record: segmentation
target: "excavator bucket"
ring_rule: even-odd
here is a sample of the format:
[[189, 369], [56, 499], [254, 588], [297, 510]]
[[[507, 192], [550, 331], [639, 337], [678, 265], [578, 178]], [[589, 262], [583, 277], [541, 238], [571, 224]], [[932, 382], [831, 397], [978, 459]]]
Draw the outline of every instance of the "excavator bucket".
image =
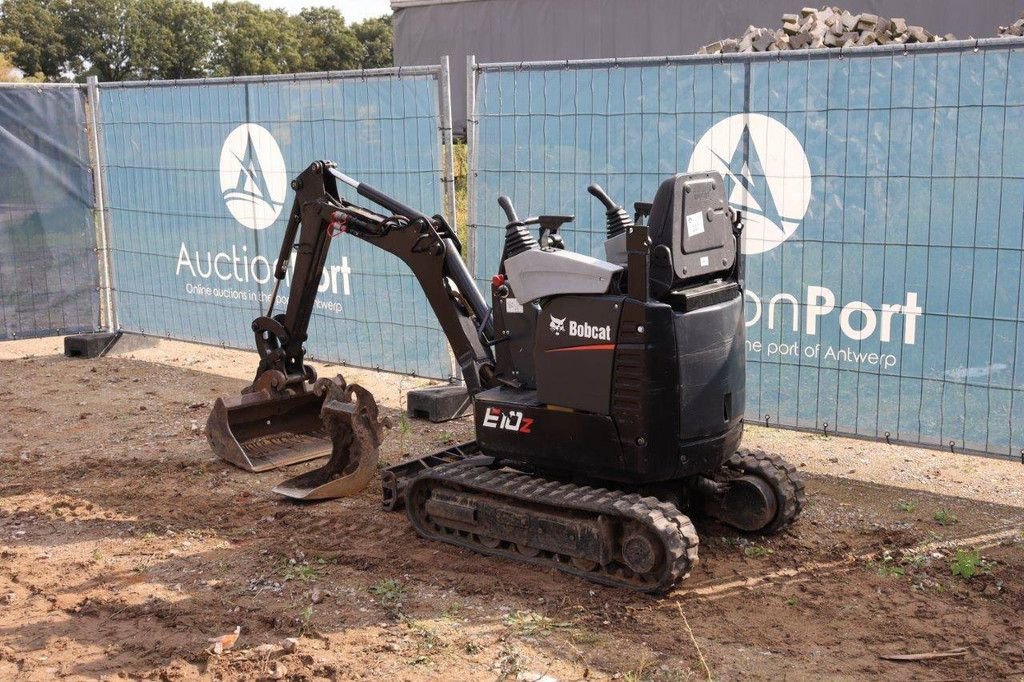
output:
[[288, 385], [284, 374], [273, 369], [262, 373], [247, 391], [236, 397], [218, 398], [207, 421], [207, 438], [212, 449], [219, 457], [247, 471], [261, 472], [326, 456], [332, 452], [331, 436], [322, 423], [321, 412], [330, 385], [342, 390], [346, 387], [342, 378], [320, 380], [313, 384], [307, 381]]
[[350, 496], [366, 488], [376, 471], [384, 428], [390, 428], [391, 424], [387, 418], [379, 419], [378, 407], [372, 394], [361, 386], [354, 384], [347, 387], [334, 382], [326, 383], [317, 382], [316, 388], [324, 391], [325, 397], [321, 410], [324, 427], [331, 437], [331, 457], [325, 465], [284, 482], [272, 489], [274, 493], [294, 499], [312, 501]]

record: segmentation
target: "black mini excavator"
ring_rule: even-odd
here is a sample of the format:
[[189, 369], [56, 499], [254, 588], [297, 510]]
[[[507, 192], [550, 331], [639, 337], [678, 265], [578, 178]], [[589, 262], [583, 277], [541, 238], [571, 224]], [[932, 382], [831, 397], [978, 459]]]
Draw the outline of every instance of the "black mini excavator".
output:
[[[396, 255], [412, 269], [448, 339], [474, 403], [476, 440], [386, 468], [382, 478], [385, 509], [403, 508], [419, 534], [487, 554], [552, 567], [606, 584], [650, 592], [664, 592], [697, 563], [698, 536], [687, 514], [708, 517], [747, 532], [775, 533], [789, 526], [802, 510], [805, 489], [793, 466], [765, 452], [739, 449], [744, 406], [745, 338], [740, 216], [728, 206], [722, 177], [716, 173], [677, 174], [662, 181], [651, 204], [638, 202], [632, 217], [595, 184], [588, 188], [606, 210], [605, 260], [567, 250], [559, 230], [574, 217], [550, 215], [520, 219], [507, 196], [498, 200], [508, 219], [500, 264], [491, 281], [489, 305], [462, 260], [459, 239], [442, 216], [427, 216], [338, 171], [332, 162], [315, 162], [292, 183], [296, 195], [278, 267], [297, 251], [288, 313], [256, 319], [253, 325], [261, 357], [260, 372], [247, 394], [218, 403], [210, 420], [213, 448], [229, 459], [245, 452], [250, 441], [265, 449], [318, 438], [333, 445], [327, 465], [276, 489], [295, 498], [338, 496], [367, 485], [383, 428], [371, 395], [341, 380], [319, 380], [303, 361], [303, 341], [319, 274], [332, 238], [345, 232]], [[380, 208], [370, 211], [339, 196], [339, 182]]]

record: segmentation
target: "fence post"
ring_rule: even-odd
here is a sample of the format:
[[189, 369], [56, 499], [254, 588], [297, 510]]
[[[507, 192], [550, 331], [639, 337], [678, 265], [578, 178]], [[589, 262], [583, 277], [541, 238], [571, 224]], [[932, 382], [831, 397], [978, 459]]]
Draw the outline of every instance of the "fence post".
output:
[[476, 258], [476, 210], [474, 193], [476, 170], [476, 140], [475, 135], [477, 127], [475, 104], [476, 98], [476, 69], [477, 65], [475, 55], [468, 55], [466, 59], [466, 149], [467, 218], [466, 232], [467, 238], [467, 262], [471, 273], [474, 277], [478, 277]]
[[453, 137], [453, 126], [451, 100], [450, 75], [450, 58], [446, 55], [441, 58], [440, 69], [439, 90], [442, 143], [444, 163], [442, 178], [444, 185], [447, 216], [452, 228], [457, 231], [457, 206], [455, 188]]
[[99, 92], [97, 76], [88, 76], [86, 88], [88, 111], [88, 124], [90, 131], [90, 162], [92, 171], [94, 190], [94, 222], [99, 253], [98, 264], [102, 276], [101, 289], [103, 293], [103, 307], [105, 311], [105, 324], [107, 331], [117, 331], [118, 323], [113, 301], [108, 225], [106, 219], [105, 190], [103, 180], [103, 168], [99, 129]]

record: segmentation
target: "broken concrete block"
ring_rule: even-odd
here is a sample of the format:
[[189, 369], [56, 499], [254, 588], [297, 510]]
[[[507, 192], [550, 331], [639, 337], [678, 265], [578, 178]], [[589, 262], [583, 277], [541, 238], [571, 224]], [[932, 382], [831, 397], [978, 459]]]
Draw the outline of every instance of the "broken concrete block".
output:
[[895, 32], [900, 33], [906, 33], [907, 29], [907, 24], [905, 18], [891, 18], [892, 28]]

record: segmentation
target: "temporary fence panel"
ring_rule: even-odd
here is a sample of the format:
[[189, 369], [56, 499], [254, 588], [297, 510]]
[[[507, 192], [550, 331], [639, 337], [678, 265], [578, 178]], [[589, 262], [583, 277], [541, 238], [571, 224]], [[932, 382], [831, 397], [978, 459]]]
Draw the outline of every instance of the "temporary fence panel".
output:
[[1024, 447], [1024, 321], [1021, 314], [1024, 195], [1024, 41], [998, 39], [930, 46], [594, 62], [484, 65], [479, 67], [469, 114], [472, 188], [470, 225], [476, 245], [476, 274], [483, 281], [496, 271], [505, 220], [494, 199], [501, 193], [512, 197], [521, 214], [576, 214], [576, 222], [563, 228], [568, 248], [602, 257], [604, 210], [584, 190], [589, 182], [599, 182], [622, 205], [651, 200], [660, 180], [676, 172], [715, 170], [725, 177], [729, 203], [745, 215], [748, 421], [1014, 456]]
[[100, 320], [96, 244], [92, 210], [93, 200], [85, 110], [85, 94], [81, 88], [49, 85], [0, 85], [0, 271], [0, 340], [97, 330]]
[[[439, 67], [411, 69], [240, 79], [118, 84], [101, 84], [102, 143], [117, 311], [122, 330], [242, 348], [253, 348], [252, 319], [266, 312], [275, 280], [272, 273], [292, 203], [290, 181], [315, 160], [332, 159], [341, 170], [429, 214], [443, 212]], [[398, 259], [355, 238], [344, 236], [335, 239], [324, 270], [309, 333], [308, 352], [317, 359], [443, 378], [452, 374], [446, 341], [412, 273]], [[284, 281], [274, 311], [282, 313], [290, 290]], [[344, 198], [367, 205], [345, 186]]]

